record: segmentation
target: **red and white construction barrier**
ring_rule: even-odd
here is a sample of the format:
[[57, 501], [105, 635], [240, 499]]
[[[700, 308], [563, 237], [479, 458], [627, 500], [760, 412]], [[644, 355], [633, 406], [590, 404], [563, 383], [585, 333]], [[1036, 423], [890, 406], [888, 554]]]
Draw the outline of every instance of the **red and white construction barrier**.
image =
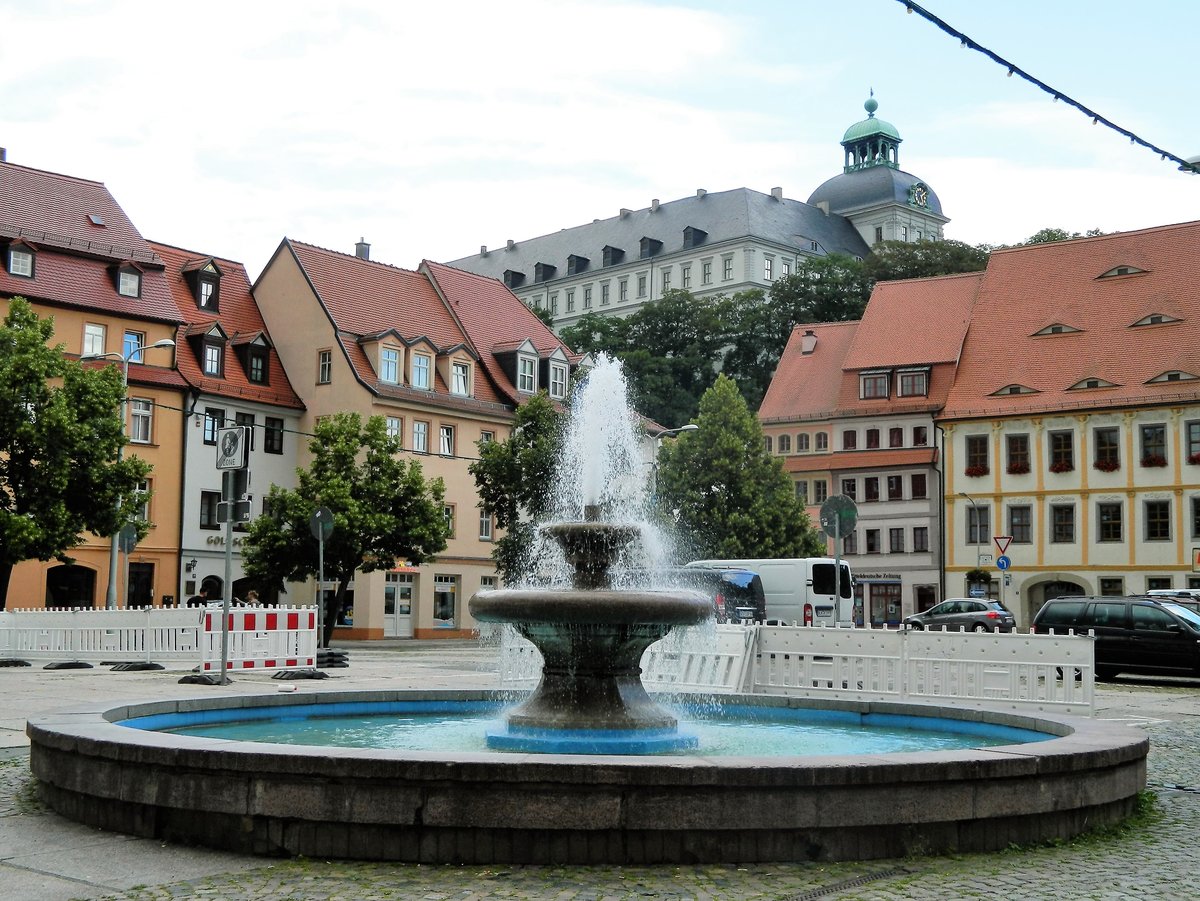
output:
[[[239, 607], [230, 610], [228, 616], [228, 649], [226, 661], [226, 671], [312, 669], [316, 664], [317, 642], [317, 612], [315, 607], [293, 608]], [[204, 673], [220, 671], [222, 656], [222, 610], [218, 608], [205, 608], [202, 626], [202, 658], [200, 668]]]

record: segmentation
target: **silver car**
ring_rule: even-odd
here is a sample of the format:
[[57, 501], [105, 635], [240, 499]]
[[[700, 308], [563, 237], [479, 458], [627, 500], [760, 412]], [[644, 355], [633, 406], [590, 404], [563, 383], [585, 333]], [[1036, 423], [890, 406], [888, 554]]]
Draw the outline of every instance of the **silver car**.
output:
[[1015, 627], [1015, 617], [1002, 603], [992, 600], [955, 598], [945, 600], [926, 611], [906, 617], [902, 622], [907, 628], [919, 629], [985, 632], [1012, 631]]

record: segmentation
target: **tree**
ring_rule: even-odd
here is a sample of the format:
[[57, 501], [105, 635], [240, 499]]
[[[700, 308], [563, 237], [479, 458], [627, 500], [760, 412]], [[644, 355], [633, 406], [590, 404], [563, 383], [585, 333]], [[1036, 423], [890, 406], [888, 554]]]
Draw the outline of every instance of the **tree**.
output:
[[955, 240], [924, 240], [913, 242], [891, 240], [875, 244], [864, 263], [866, 273], [872, 282], [914, 278], [921, 278], [986, 270], [991, 251], [985, 245], [973, 246]]
[[279, 586], [284, 581], [301, 581], [318, 575], [318, 542], [310, 530], [310, 517], [322, 505], [332, 512], [333, 531], [324, 543], [325, 579], [337, 581], [336, 595], [325, 611], [322, 645], [327, 646], [337, 619], [344, 606], [348, 587], [357, 571], [365, 573], [394, 566], [398, 559], [417, 566], [445, 548], [449, 530], [444, 514], [444, 487], [441, 479], [425, 480], [420, 463], [399, 458], [400, 442], [387, 434], [384, 417], [373, 416], [364, 423], [358, 413], [341, 413], [318, 421], [309, 449], [313, 456], [309, 469], [297, 469], [298, 483], [296, 490], [272, 486], [265, 501], [270, 513], [252, 522], [242, 548], [246, 574], [267, 587]]
[[1028, 245], [1051, 243], [1083, 237], [1093, 237], [1100, 236], [1106, 233], [1097, 228], [1091, 229], [1084, 233], [1070, 232], [1060, 228], [1043, 228], [1022, 243]]
[[530, 311], [549, 328], [553, 328], [553, 315], [548, 308], [539, 306], [531, 306]]
[[695, 545], [688, 550], [695, 557], [730, 558], [761, 558], [814, 556], [824, 554], [824, 542], [817, 537], [779, 459], [766, 453], [761, 427], [730, 379], [721, 374], [699, 402], [698, 431], [683, 433], [677, 440], [665, 445], [660, 453], [657, 474], [657, 499], [666, 516], [676, 523], [680, 535], [691, 536]]
[[563, 328], [560, 333], [561, 339], [576, 352], [585, 354], [603, 352], [615, 357], [627, 349], [627, 320], [617, 316], [608, 316], [589, 311], [578, 319], [574, 325]]
[[483, 512], [495, 517], [497, 527], [506, 533], [494, 543], [492, 557], [505, 584], [517, 582], [524, 574], [534, 536], [534, 522], [545, 518], [551, 507], [551, 488], [555, 481], [558, 452], [561, 442], [561, 418], [545, 392], [540, 392], [517, 409], [510, 437], [504, 442], [493, 441], [480, 444], [480, 459], [470, 465], [469, 470], [475, 480]]
[[144, 497], [137, 495], [137, 486], [148, 476], [150, 466], [135, 456], [116, 461], [117, 450], [127, 442], [119, 413], [123, 390], [121, 375], [117, 367], [88, 368], [63, 356], [63, 345], [50, 346], [54, 331], [52, 318], [40, 319], [25, 298], [17, 297], [12, 300], [0, 331], [0, 609], [4, 608], [13, 565], [28, 559], [72, 561], [67, 552], [81, 543], [85, 532], [109, 536], [132, 518]]

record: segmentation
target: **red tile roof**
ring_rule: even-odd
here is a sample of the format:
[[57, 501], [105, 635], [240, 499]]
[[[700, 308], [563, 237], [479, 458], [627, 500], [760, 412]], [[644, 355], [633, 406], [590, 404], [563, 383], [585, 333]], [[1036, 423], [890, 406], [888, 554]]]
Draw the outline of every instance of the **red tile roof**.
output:
[[860, 469], [874, 469], [904, 466], [928, 465], [936, 461], [936, 449], [929, 447], [924, 448], [888, 449], [837, 452], [829, 454], [814, 454], [787, 456], [783, 457], [785, 472], [846, 471]]
[[[0, 294], [25, 296], [35, 301], [101, 311], [138, 320], [176, 322], [179, 318], [161, 269], [161, 262], [102, 183], [96, 182], [0, 162], [0, 238], [24, 237], [36, 251], [34, 279], [13, 277], [0, 266]], [[111, 272], [112, 265], [126, 260], [135, 261], [143, 271], [141, 296], [134, 298], [118, 295]], [[103, 225], [96, 224], [88, 217], [95, 216]]]
[[[184, 323], [177, 336], [176, 360], [178, 369], [192, 386], [205, 393], [301, 409], [304, 405], [289, 380], [276, 351], [272, 347], [268, 354], [268, 385], [251, 382], [232, 348], [246, 338], [258, 334], [269, 335], [251, 291], [248, 275], [243, 264], [154, 242], [151, 246], [164, 262], [178, 316]], [[224, 378], [214, 378], [204, 374], [201, 360], [185, 336], [205, 332], [214, 322], [219, 324], [231, 341], [226, 347]], [[220, 271], [217, 312], [197, 308], [193, 291], [183, 274], [211, 260]]]
[[[792, 421], [804, 418], [819, 418], [836, 410], [841, 387], [843, 362], [859, 326], [859, 321], [821, 324], [801, 324], [794, 328], [758, 413], [761, 422]], [[817, 338], [812, 354], [803, 354], [802, 347], [804, 333], [811, 330]]]
[[[945, 406], [944, 418], [965, 418], [1087, 408], [1189, 402], [1200, 400], [1200, 379], [1146, 384], [1166, 372], [1176, 371], [1200, 377], [1200, 221], [993, 252], [982, 283], [955, 380]], [[1155, 312], [1180, 320], [1172, 323], [1137, 326], [1132, 325]], [[1113, 383], [1116, 387], [1071, 390], [1072, 386], [1093, 378]], [[1015, 384], [1037, 393], [993, 396], [995, 392]], [[1057, 324], [1077, 331], [1040, 336], [1035, 333]], [[1142, 271], [1131, 274], [1101, 277], [1124, 265]]]

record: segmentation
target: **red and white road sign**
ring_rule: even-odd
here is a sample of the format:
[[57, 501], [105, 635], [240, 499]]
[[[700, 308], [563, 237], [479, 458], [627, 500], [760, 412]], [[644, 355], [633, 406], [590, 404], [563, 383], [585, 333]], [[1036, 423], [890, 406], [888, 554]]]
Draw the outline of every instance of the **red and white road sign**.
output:
[[1001, 556], [1005, 555], [1008, 548], [1013, 539], [1012, 536], [994, 536], [994, 541], [998, 548]]

